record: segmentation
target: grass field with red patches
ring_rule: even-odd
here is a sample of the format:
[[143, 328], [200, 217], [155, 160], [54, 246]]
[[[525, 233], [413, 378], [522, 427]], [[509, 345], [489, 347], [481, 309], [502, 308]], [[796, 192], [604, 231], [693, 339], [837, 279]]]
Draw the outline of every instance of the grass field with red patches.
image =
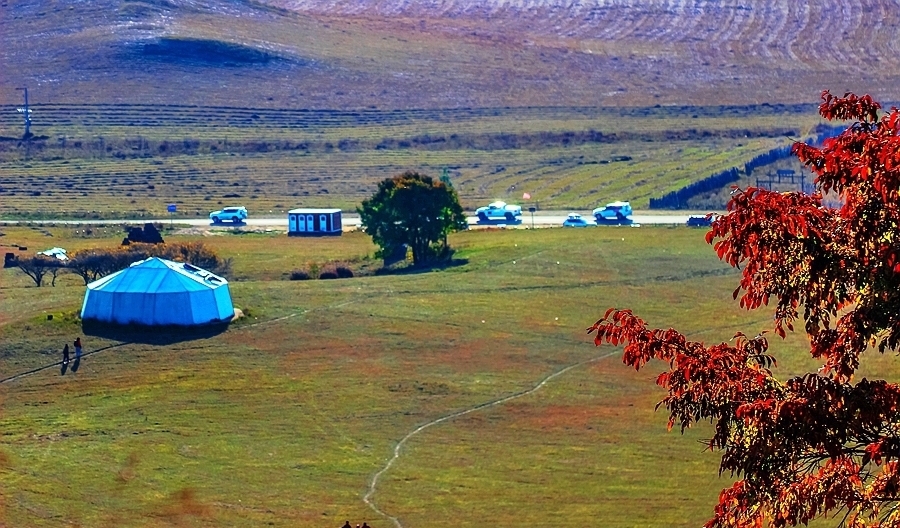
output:
[[[0, 384], [0, 524], [11, 526], [271, 526], [337, 527], [346, 519], [380, 528], [394, 525], [362, 502], [374, 475], [387, 465], [398, 442], [422, 425], [514, 395], [522, 396], [433, 424], [410, 437], [371, 495], [375, 506], [407, 527], [508, 526], [698, 526], [709, 516], [718, 493], [730, 480], [716, 477], [716, 458], [696, 442], [710, 433], [703, 425], [684, 435], [666, 432], [664, 414], [652, 411], [661, 394], [654, 385], [655, 369], [637, 373], [621, 365], [616, 349], [595, 347], [585, 331], [609, 306], [632, 307], [653, 325], [678, 327], [694, 339], [727, 340], [737, 331], [765, 330], [770, 314], [741, 312], [730, 296], [738, 275], [717, 260], [698, 229], [653, 227], [464, 232], [450, 238], [463, 264], [436, 271], [335, 280], [287, 281], [284, 274], [295, 262], [364, 261], [375, 251], [366, 235], [354, 232], [335, 240], [295, 241], [278, 234], [210, 236], [203, 241], [235, 262], [231, 289], [235, 304], [249, 314], [216, 336], [154, 344], [84, 336], [87, 355], [79, 372], [60, 376], [58, 366]], [[16, 269], [0, 270], [0, 375], [4, 378], [58, 361], [61, 347], [82, 332], [77, 317], [85, 287], [78, 276], [62, 275], [55, 286], [38, 288]], [[122, 239], [114, 228], [85, 237], [74, 228], [0, 227], [0, 243], [31, 248], [113, 246]], [[802, 355], [802, 338], [775, 345], [782, 376], [814, 368]], [[881, 377], [898, 372], [887, 358], [874, 361]], [[197, 240], [165, 231], [168, 242]], [[528, 392], [548, 376], [574, 365], [536, 390]]]

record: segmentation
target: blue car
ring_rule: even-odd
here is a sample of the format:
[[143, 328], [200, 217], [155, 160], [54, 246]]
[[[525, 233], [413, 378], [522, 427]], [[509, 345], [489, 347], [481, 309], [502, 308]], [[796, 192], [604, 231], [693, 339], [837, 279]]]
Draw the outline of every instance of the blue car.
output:
[[576, 213], [570, 213], [562, 225], [565, 227], [586, 227], [596, 225], [595, 223], [585, 220], [580, 214]]
[[632, 208], [629, 202], [618, 201], [616, 202], [608, 203], [605, 207], [593, 209], [593, 215], [596, 221], [597, 225], [630, 225], [634, 222], [631, 217], [632, 213]]
[[693, 215], [688, 218], [686, 225], [689, 227], [710, 227], [713, 221], [713, 217], [708, 215]]
[[248, 215], [247, 209], [242, 206], [236, 206], [234, 207], [226, 207], [220, 210], [211, 212], [209, 217], [213, 224], [219, 224], [226, 221], [229, 221], [235, 224], [242, 223], [247, 219]]

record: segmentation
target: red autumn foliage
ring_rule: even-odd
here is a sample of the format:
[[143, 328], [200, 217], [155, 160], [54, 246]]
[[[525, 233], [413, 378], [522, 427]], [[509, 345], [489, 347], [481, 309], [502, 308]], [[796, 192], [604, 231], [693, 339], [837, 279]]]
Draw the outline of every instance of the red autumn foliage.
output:
[[[734, 296], [746, 310], [774, 307], [774, 332], [783, 338], [799, 318], [810, 341], [810, 355], [823, 363], [820, 371], [782, 382], [770, 370], [776, 363], [765, 337], [736, 335], [734, 341], [711, 346], [691, 341], [674, 329], [651, 329], [629, 310], [611, 309], [588, 330], [595, 334], [595, 344], [624, 344], [623, 362], [639, 370], [655, 358], [669, 365], [656, 381], [668, 393], [659, 405], [669, 410], [669, 426], [684, 429], [699, 421], [710, 421], [715, 429], [708, 449], [721, 452], [720, 473], [731, 473], [738, 480], [721, 494], [708, 528], [797, 526], [827, 514], [851, 528], [900, 526], [900, 385], [881, 380], [853, 380], [864, 351], [896, 351], [900, 342], [900, 112], [896, 107], [879, 117], [880, 105], [868, 96], [834, 96], [824, 91], [820, 111], [824, 118], [855, 121], [846, 131], [817, 148], [798, 142], [792, 150], [815, 175], [816, 194], [780, 193], [754, 188], [735, 191], [726, 215], [715, 220], [706, 238], [721, 259], [743, 272]], [[824, 207], [822, 194], [838, 193], [842, 204], [838, 210]]]

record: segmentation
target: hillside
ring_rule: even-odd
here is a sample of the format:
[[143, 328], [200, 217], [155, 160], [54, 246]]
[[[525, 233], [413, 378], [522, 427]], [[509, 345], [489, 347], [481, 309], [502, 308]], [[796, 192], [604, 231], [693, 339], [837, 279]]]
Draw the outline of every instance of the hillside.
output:
[[737, 104], [814, 102], [821, 89], [866, 91], [883, 100], [895, 100], [900, 60], [892, 30], [900, 21], [900, 6], [886, 0], [762, 1], [747, 3], [697, 0], [614, 2], [607, 0], [585, 0], [580, 2], [435, 0], [429, 2], [301, 0], [270, 0], [260, 3], [237, 0], [90, 0], [74, 3], [33, 0], [4, 0], [0, 40], [0, 103], [15, 104], [22, 99], [17, 87], [28, 86], [34, 101], [46, 103], [148, 103], [313, 108], [421, 108], [571, 105], [651, 106], [655, 104]]

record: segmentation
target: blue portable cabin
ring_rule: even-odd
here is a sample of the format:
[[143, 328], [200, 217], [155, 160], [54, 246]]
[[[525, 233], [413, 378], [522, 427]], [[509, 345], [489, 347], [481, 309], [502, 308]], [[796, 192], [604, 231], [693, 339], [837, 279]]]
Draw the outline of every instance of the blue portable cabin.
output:
[[288, 211], [288, 236], [340, 236], [342, 232], [342, 221], [340, 209], [328, 209], [301, 208]]

